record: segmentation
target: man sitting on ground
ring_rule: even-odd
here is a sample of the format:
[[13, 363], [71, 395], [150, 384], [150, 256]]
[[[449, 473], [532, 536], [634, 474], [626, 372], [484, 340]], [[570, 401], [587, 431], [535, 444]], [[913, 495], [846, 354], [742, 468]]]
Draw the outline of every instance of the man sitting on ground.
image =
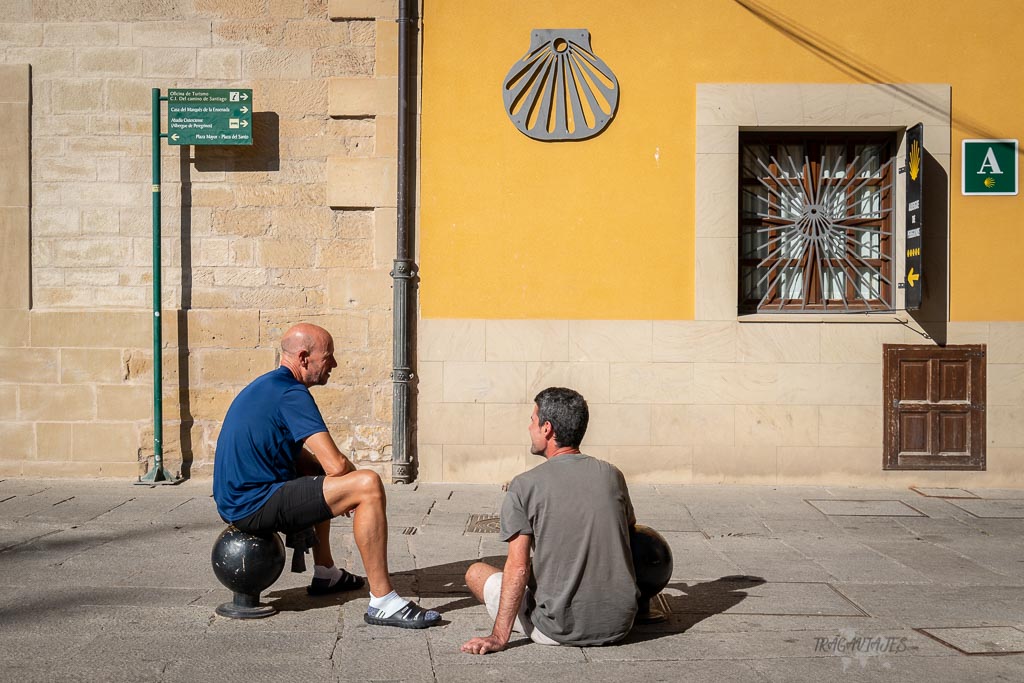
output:
[[529, 427], [532, 453], [546, 458], [546, 462], [512, 479], [502, 507], [500, 523], [502, 540], [508, 542], [508, 556], [503, 571], [484, 563], [473, 563], [466, 575], [466, 583], [473, 595], [484, 603], [495, 622], [490, 636], [468, 640], [461, 651], [479, 655], [504, 649], [513, 630], [523, 633], [539, 644], [584, 646], [603, 645], [622, 639], [629, 631], [637, 611], [638, 594], [630, 547], [630, 530], [635, 524], [635, 516], [622, 473], [612, 465], [581, 453], [579, 447], [589, 422], [589, 409], [581, 394], [566, 388], [549, 388], [537, 394]]
[[242, 531], [255, 534], [271, 532], [297, 533], [313, 526], [318, 542], [313, 548], [314, 577], [307, 591], [312, 596], [362, 588], [365, 580], [335, 566], [330, 545], [330, 520], [336, 516], [353, 514], [353, 535], [365, 567], [370, 589], [370, 602], [364, 619], [371, 624], [421, 629], [438, 623], [441, 616], [399, 596], [393, 589], [388, 572], [386, 498], [381, 478], [371, 470], [359, 470], [335, 445], [308, 387], [326, 384], [333, 368], [337, 367], [332, 336], [321, 327], [301, 323], [288, 330], [281, 340], [281, 367], [254, 380], [233, 401], [224, 420], [217, 445], [214, 469], [214, 495], [220, 517]]

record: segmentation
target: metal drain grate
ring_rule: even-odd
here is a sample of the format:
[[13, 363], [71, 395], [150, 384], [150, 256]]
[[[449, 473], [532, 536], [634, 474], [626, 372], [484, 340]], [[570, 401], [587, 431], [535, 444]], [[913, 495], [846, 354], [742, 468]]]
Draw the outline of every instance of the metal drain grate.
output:
[[406, 527], [401, 530], [401, 535], [415, 535], [417, 532], [417, 527]]
[[498, 533], [500, 529], [500, 518], [496, 516], [484, 514], [471, 514], [466, 527], [466, 533]]

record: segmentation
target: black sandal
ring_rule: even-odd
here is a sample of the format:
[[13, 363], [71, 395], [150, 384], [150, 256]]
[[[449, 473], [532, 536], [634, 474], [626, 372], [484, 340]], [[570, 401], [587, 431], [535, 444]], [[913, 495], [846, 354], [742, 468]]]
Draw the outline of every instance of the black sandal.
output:
[[370, 607], [364, 615], [365, 622], [372, 625], [392, 626], [409, 629], [423, 629], [440, 623], [441, 615], [433, 610], [425, 610], [410, 600], [405, 606], [389, 617], [371, 616], [370, 611], [378, 611]]
[[320, 579], [314, 578], [311, 583], [307, 588], [307, 594], [313, 596], [317, 596], [349, 591], [356, 590], [363, 587], [365, 583], [364, 578], [350, 573], [341, 568], [341, 577], [332, 585], [329, 579]]

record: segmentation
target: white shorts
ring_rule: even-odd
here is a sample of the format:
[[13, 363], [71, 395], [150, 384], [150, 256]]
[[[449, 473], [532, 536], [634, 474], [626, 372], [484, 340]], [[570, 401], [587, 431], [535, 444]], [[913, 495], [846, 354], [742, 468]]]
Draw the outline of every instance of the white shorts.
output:
[[[535, 643], [545, 645], [561, 645], [556, 641], [550, 638], [536, 628], [526, 614], [527, 601], [525, 594], [518, 615], [513, 626], [513, 631], [525, 634]], [[486, 608], [492, 618], [496, 618], [498, 611], [503, 576], [502, 572], [498, 572], [487, 578], [484, 587], [484, 596]]]

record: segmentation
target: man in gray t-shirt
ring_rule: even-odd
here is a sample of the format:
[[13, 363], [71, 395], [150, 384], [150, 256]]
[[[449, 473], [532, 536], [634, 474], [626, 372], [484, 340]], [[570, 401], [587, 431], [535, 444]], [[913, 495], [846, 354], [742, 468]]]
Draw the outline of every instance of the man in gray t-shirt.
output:
[[625, 480], [616, 467], [578, 451], [590, 417], [585, 399], [577, 392], [563, 388], [548, 388], [537, 395], [530, 425], [531, 451], [546, 458], [545, 462], [511, 480], [501, 514], [501, 539], [510, 545], [504, 572], [484, 563], [474, 563], [467, 572], [466, 582], [473, 595], [486, 604], [495, 621], [491, 636], [471, 639], [462, 646], [464, 653], [483, 654], [504, 649], [514, 629], [529, 636], [534, 642], [551, 645], [595, 646], [614, 642], [628, 634], [636, 614], [638, 594], [630, 551], [630, 531], [636, 521]]

